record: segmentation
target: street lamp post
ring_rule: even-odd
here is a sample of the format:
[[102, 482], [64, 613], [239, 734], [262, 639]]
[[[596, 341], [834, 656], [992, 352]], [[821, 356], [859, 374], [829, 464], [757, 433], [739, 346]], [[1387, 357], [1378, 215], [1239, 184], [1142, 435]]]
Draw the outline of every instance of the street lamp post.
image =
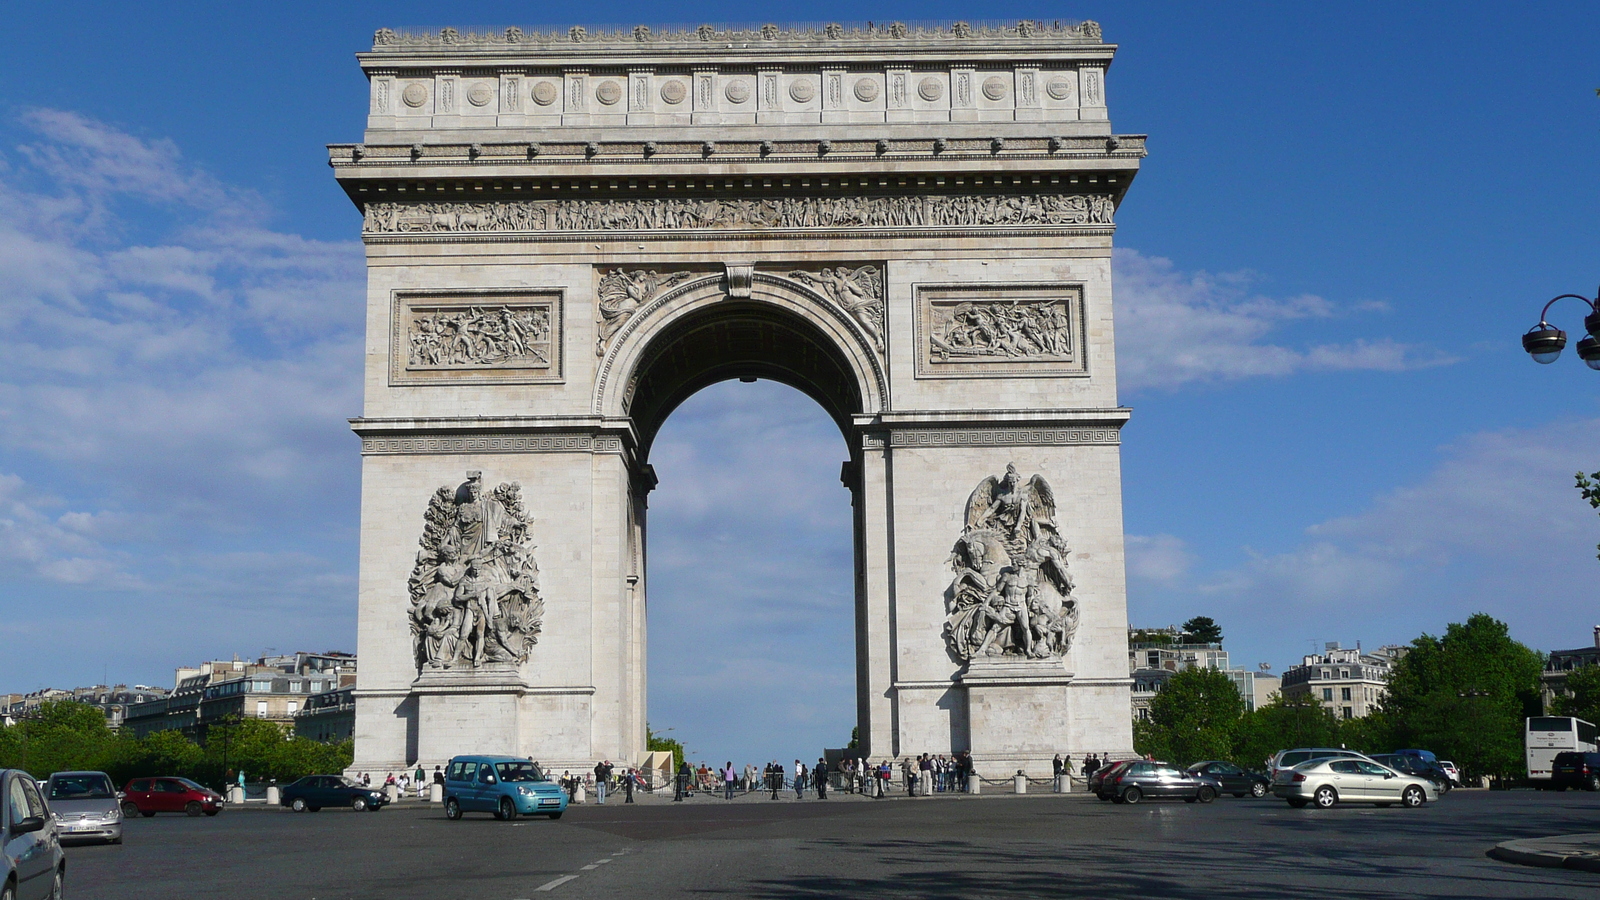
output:
[[1584, 321], [1585, 330], [1589, 333], [1577, 343], [1577, 353], [1591, 369], [1600, 370], [1600, 297], [1592, 299], [1576, 294], [1563, 294], [1551, 299], [1542, 310], [1538, 324], [1523, 334], [1522, 341], [1524, 350], [1529, 353], [1534, 361], [1541, 364], [1553, 363], [1559, 356], [1567, 341], [1567, 333], [1548, 323], [1546, 316], [1549, 309], [1558, 301], [1565, 299], [1576, 299], [1585, 303], [1590, 310]]

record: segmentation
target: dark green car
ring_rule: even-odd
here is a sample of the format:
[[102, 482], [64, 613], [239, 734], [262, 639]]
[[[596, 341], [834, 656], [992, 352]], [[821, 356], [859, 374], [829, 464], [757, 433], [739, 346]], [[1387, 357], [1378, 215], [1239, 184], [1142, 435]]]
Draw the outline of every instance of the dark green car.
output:
[[389, 802], [388, 798], [382, 791], [369, 788], [343, 776], [329, 775], [313, 775], [301, 779], [283, 788], [280, 797], [280, 803], [298, 812], [315, 812], [324, 807], [347, 807], [357, 811], [376, 811]]

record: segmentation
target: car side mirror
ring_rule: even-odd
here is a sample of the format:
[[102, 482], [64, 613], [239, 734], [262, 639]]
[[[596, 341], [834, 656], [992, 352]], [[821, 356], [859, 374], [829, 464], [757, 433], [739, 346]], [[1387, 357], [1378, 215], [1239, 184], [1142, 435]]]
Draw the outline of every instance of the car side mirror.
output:
[[43, 817], [32, 816], [20, 820], [13, 824], [11, 831], [14, 836], [36, 832], [41, 830], [45, 827], [46, 821]]
[[121, 791], [117, 791], [115, 795], [116, 799], [120, 801], [126, 799], [126, 793]]
[[484, 779], [485, 784], [495, 784], [496, 780], [493, 776], [489, 776]]

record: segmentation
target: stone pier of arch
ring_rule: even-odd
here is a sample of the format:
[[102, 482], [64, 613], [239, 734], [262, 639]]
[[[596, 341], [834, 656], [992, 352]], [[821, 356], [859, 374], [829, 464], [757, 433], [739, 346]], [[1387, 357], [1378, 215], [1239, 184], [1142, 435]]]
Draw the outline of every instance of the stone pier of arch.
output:
[[329, 146], [334, 175], [362, 214], [368, 273], [364, 410], [353, 422], [363, 459], [355, 770], [434, 766], [459, 753], [509, 753], [566, 769], [639, 758], [645, 748], [647, 567], [645, 556], [651, 442], [668, 413], [696, 390], [733, 377], [771, 378], [805, 391], [836, 420], [851, 450], [841, 470], [854, 504], [858, 728], [871, 758], [970, 750], [982, 773], [1047, 773], [1054, 753], [1131, 754], [1119, 445], [1128, 411], [1117, 404], [1110, 264], [1115, 213], [1144, 156], [1143, 136], [1114, 134], [1106, 113], [1106, 72], [1114, 52], [1096, 24], [1019, 23], [1005, 27], [666, 29], [398, 33], [384, 28], [359, 59], [371, 91], [364, 142]]

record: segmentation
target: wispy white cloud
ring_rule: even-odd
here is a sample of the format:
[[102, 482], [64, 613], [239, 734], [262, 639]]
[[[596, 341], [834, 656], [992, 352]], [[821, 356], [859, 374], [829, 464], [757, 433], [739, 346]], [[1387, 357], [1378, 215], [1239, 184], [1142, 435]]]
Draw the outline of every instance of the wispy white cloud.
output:
[[[0, 341], [0, 473], [0, 577], [0, 619], [25, 611], [30, 621], [75, 615], [114, 634], [147, 626], [118, 621], [123, 608], [181, 608], [197, 627], [257, 617], [268, 631], [339, 629], [326, 643], [348, 643], [354, 592], [351, 570], [356, 492], [355, 455], [342, 419], [359, 410], [364, 276], [359, 242], [320, 242], [266, 226], [267, 204], [189, 164], [171, 140], [143, 138], [70, 112], [36, 109], [0, 127], [0, 315], [8, 322]], [[172, 646], [171, 662], [194, 651], [172, 634], [150, 634], [155, 646]]]
[[[1583, 642], [1594, 614], [1592, 586], [1600, 572], [1594, 549], [1600, 538], [1600, 520], [1572, 487], [1574, 471], [1595, 468], [1595, 448], [1600, 445], [1600, 419], [1573, 419], [1533, 429], [1509, 429], [1470, 435], [1442, 449], [1439, 464], [1423, 479], [1374, 498], [1362, 511], [1310, 525], [1301, 544], [1279, 553], [1248, 553], [1242, 565], [1208, 568], [1163, 597], [1161, 603], [1203, 607], [1229, 623], [1253, 653], [1272, 659], [1274, 641], [1305, 636], [1329, 640], [1405, 641], [1424, 631], [1438, 632], [1448, 623], [1482, 610], [1509, 622], [1518, 638], [1547, 650]], [[1297, 645], [1278, 649], [1279, 658], [1301, 651]]]
[[1227, 273], [1179, 272], [1169, 259], [1145, 255], [1133, 249], [1117, 249], [1113, 262], [1116, 302], [1118, 381], [1123, 390], [1174, 388], [1193, 383], [1219, 382], [1258, 376], [1282, 376], [1304, 371], [1400, 371], [1446, 364], [1455, 360], [1437, 351], [1384, 338], [1296, 347], [1271, 341], [1274, 332], [1293, 322], [1329, 320], [1352, 311], [1370, 312], [1382, 304], [1362, 303], [1346, 311], [1324, 298], [1309, 294], [1277, 299], [1254, 292], [1259, 276], [1249, 271]]

